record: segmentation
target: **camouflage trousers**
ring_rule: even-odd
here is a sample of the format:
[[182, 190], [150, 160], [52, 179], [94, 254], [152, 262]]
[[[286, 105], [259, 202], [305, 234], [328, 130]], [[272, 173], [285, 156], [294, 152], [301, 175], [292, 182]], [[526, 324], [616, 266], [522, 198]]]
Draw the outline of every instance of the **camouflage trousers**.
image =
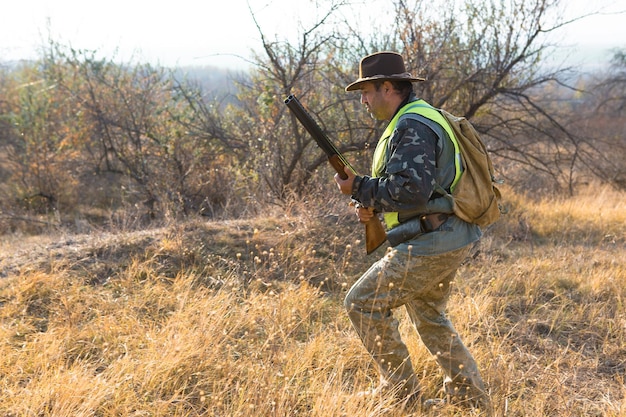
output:
[[414, 373], [408, 350], [398, 331], [398, 322], [391, 313], [393, 309], [404, 305], [413, 324], [425, 346], [435, 358], [445, 374], [444, 387], [446, 394], [454, 400], [483, 403], [486, 399], [485, 388], [474, 359], [459, 337], [457, 332], [444, 312], [451, 290], [451, 286], [458, 268], [468, 254], [469, 246], [450, 252], [433, 256], [414, 256], [393, 250], [371, 266], [350, 289], [345, 299], [344, 304], [353, 325], [378, 367], [382, 383], [394, 388], [399, 395], [408, 395], [419, 391], [419, 383]]

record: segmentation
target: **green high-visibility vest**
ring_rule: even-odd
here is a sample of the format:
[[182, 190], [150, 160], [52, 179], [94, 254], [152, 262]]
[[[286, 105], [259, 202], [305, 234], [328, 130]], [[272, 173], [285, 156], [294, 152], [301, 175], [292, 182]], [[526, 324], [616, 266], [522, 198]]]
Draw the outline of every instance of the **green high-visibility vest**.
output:
[[[427, 103], [423, 100], [419, 100], [408, 103], [400, 109], [392, 119], [381, 136], [376, 147], [373, 158], [372, 171], [372, 177], [379, 177], [383, 175], [386, 161], [386, 157], [389, 141], [400, 117], [405, 114], [410, 113], [418, 114], [427, 118], [439, 124], [446, 132], [453, 144], [455, 152], [454, 160], [455, 166], [455, 177], [450, 187], [451, 192], [453, 190], [462, 174], [461, 156], [458, 143], [452, 129], [438, 110]], [[388, 212], [384, 214], [384, 220], [389, 230], [400, 224], [397, 212]]]

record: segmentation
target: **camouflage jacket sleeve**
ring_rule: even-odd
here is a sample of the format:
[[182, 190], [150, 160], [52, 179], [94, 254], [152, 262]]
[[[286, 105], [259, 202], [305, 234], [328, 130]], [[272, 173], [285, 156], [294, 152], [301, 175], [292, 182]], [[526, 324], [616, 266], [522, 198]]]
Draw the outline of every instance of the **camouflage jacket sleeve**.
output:
[[425, 207], [432, 193], [435, 184], [437, 145], [439, 137], [429, 127], [412, 118], [402, 117], [399, 121], [389, 141], [386, 157], [385, 171], [380, 177], [374, 178], [370, 176], [358, 176], [355, 180], [352, 192], [354, 198], [366, 206], [371, 207], [380, 212], [387, 212], [413, 210], [418, 210]]

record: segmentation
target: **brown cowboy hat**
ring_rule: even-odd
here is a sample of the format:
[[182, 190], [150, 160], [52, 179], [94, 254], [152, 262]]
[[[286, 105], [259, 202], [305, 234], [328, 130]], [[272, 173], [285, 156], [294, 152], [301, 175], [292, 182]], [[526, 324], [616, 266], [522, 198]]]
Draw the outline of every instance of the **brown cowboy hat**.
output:
[[348, 85], [344, 90], [349, 91], [359, 90], [361, 84], [368, 81], [385, 80], [397, 80], [414, 82], [425, 81], [425, 78], [414, 77], [406, 71], [404, 61], [401, 55], [395, 52], [378, 52], [365, 57], [360, 61], [359, 70], [359, 78], [354, 82]]

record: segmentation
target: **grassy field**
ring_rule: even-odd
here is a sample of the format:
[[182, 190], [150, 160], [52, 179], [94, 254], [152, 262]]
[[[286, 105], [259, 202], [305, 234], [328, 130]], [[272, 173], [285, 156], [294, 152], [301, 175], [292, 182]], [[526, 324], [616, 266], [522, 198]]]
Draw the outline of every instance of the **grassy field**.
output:
[[[263, 218], [214, 222], [195, 220], [142, 231], [96, 232], [81, 235], [53, 231], [42, 236], [0, 236], [0, 416], [387, 416], [408, 415], [389, 398], [361, 399], [354, 394], [376, 384], [377, 376], [341, 305], [346, 290], [376, 257], [363, 255], [362, 229], [346, 209], [346, 214], [316, 216], [286, 211]], [[490, 228], [458, 275], [449, 313], [480, 365], [498, 416], [626, 416], [626, 194], [596, 187], [574, 198], [537, 202], [507, 192], [507, 213], [500, 222]], [[404, 311], [397, 312], [426, 395], [438, 396], [442, 374], [413, 331]], [[462, 416], [469, 412], [450, 406], [431, 415]]]

